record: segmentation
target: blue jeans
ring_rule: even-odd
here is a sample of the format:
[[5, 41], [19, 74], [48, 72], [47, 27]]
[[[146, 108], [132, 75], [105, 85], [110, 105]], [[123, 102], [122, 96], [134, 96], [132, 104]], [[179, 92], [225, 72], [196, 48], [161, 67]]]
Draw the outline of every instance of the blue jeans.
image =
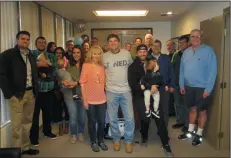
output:
[[120, 105], [124, 117], [125, 123], [125, 133], [124, 137], [125, 139], [125, 143], [132, 143], [134, 138], [134, 127], [135, 129], [134, 116], [133, 109], [131, 92], [121, 93], [115, 93], [107, 91], [106, 90], [107, 102], [107, 111], [109, 116], [111, 131], [114, 142], [119, 142], [121, 138], [121, 136], [118, 124], [118, 109]]
[[173, 94], [174, 96], [175, 104], [175, 108], [177, 120], [177, 123], [182, 124], [186, 124], [184, 125], [188, 126], [189, 115], [189, 111], [188, 107], [184, 104], [184, 96], [180, 94], [180, 89], [177, 87], [174, 92]]
[[65, 94], [64, 96], [64, 100], [67, 106], [68, 110], [69, 116], [70, 132], [72, 136], [79, 136], [79, 135], [84, 133], [85, 122], [85, 118], [86, 112], [83, 105], [82, 100], [75, 100], [68, 98], [65, 97]]

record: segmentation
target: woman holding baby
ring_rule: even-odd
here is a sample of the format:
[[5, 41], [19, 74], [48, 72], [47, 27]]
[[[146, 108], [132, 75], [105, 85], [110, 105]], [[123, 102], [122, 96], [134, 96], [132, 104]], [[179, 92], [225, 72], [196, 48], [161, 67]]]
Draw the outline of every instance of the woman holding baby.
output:
[[64, 100], [67, 106], [69, 115], [70, 133], [71, 135], [70, 142], [74, 144], [77, 140], [84, 141], [84, 136], [83, 136], [85, 124], [85, 114], [86, 112], [84, 108], [82, 103], [81, 90], [79, 82], [80, 76], [81, 71], [84, 60], [84, 57], [83, 52], [80, 46], [74, 46], [71, 60], [70, 60], [68, 65], [66, 69], [65, 68], [63, 59], [60, 59], [63, 61], [58, 61], [59, 75], [60, 80], [63, 86], [63, 88]]

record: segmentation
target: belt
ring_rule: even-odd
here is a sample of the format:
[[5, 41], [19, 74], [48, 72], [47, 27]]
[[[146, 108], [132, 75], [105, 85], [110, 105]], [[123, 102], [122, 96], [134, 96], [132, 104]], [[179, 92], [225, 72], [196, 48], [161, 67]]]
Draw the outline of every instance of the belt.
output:
[[29, 91], [33, 89], [33, 87], [28, 87], [27, 86], [26, 91]]

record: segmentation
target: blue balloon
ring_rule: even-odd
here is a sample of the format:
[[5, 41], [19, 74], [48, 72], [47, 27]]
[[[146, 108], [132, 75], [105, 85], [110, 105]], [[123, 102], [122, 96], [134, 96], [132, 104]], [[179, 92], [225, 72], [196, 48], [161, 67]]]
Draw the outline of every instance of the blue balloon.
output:
[[84, 41], [83, 40], [81, 37], [76, 37], [74, 40], [75, 45], [82, 45]]

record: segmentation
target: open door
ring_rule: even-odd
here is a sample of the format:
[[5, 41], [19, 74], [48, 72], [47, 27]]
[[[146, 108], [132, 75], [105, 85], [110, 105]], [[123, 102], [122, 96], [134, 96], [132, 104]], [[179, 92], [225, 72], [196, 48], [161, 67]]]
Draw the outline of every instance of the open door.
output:
[[216, 82], [213, 93], [212, 92], [213, 100], [212, 104], [209, 108], [208, 113], [208, 117], [204, 132], [205, 139], [210, 145], [216, 149], [220, 149], [220, 136], [221, 116], [222, 92], [222, 89], [221, 84], [223, 80], [224, 62], [224, 56], [222, 52], [222, 39], [223, 21], [223, 17], [222, 15], [201, 22], [200, 24], [200, 28], [203, 32], [204, 43], [212, 47], [216, 53], [218, 69], [218, 75], [216, 81]]
[[209, 45], [213, 48], [215, 52], [217, 57], [218, 69], [218, 74], [214, 90], [213, 97], [213, 102], [208, 111], [208, 118], [207, 123], [205, 129], [205, 138], [208, 143], [216, 149], [229, 150], [230, 148], [230, 60], [231, 62], [230, 55], [230, 8], [225, 8], [223, 15], [207, 20], [201, 22], [200, 26], [204, 36], [204, 43]]
[[224, 32], [223, 41], [223, 45], [224, 63], [223, 83], [222, 105], [221, 114], [221, 127], [220, 131], [221, 135], [220, 144], [220, 149], [222, 149], [229, 150], [230, 148], [230, 60], [231, 62], [230, 53], [230, 7], [229, 7], [225, 9], [223, 15], [223, 23], [224, 23], [223, 27]]

